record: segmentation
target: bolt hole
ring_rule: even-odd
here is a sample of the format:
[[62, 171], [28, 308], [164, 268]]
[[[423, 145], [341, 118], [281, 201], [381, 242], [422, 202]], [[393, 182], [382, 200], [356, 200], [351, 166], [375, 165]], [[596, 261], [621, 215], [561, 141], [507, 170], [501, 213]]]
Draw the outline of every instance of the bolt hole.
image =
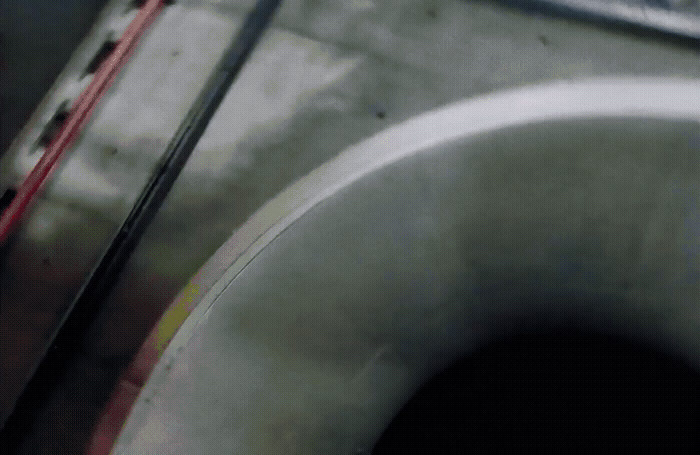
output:
[[105, 61], [115, 48], [117, 44], [117, 42], [111, 39], [104, 42], [103, 44], [89, 63], [84, 72], [83, 77], [89, 74], [93, 74], [97, 71], [101, 64]]
[[[129, 4], [129, 10], [138, 9], [144, 6], [147, 1], [148, 0], [132, 0]], [[175, 3], [175, 0], [166, 0], [162, 3], [166, 6], [171, 5]]]
[[67, 119], [69, 114], [69, 101], [65, 99], [59, 106], [52, 119], [48, 122], [38, 140], [32, 152], [41, 147], [47, 148], [51, 142], [52, 142], [63, 126]]
[[8, 188], [3, 194], [0, 198], [0, 211], [1, 211], [8, 207], [15, 196], [16, 196], [17, 192], [14, 188]]

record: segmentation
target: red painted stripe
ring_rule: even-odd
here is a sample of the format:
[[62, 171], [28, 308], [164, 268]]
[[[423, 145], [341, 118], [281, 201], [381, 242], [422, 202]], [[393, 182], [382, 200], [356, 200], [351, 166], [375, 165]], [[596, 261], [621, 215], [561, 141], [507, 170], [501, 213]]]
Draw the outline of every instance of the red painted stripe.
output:
[[128, 367], [123, 371], [93, 431], [85, 451], [85, 455], [105, 455], [109, 454], [139, 394], [165, 349], [187, 317], [202, 299], [208, 290], [225, 271], [225, 267], [217, 262], [212, 266], [204, 265], [186, 287], [181, 291], [161, 317], [146, 339]]
[[59, 159], [63, 153], [74, 141], [90, 118], [99, 100], [107, 91], [133, 51], [139, 38], [157, 16], [163, 5], [163, 0], [148, 0], [140, 9], [119, 40], [115, 48], [97, 70], [88, 86], [78, 97], [73, 104], [64, 125], [48, 146], [39, 161], [25, 179], [19, 188], [16, 195], [0, 217], [0, 246], [4, 243], [22, 218], [42, 185], [57, 165]]

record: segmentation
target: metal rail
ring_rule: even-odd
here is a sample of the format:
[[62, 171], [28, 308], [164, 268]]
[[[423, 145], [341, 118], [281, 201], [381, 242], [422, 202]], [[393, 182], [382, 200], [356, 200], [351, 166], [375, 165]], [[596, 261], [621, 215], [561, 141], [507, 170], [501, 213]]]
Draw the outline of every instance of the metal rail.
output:
[[587, 21], [601, 22], [618, 26], [629, 27], [658, 33], [695, 44], [700, 40], [700, 6], [694, 1], [684, 7], [675, 5], [672, 0], [665, 1], [641, 0], [500, 0], [503, 4], [508, 4], [528, 11], [551, 14], [558, 16], [566, 16]]
[[50, 142], [41, 158], [25, 179], [0, 217], [0, 245], [4, 244], [22, 218], [41, 187], [55, 168], [65, 151], [70, 147], [89, 120], [99, 101], [110, 87], [132, 53], [140, 37], [157, 16], [163, 6], [164, 0], [148, 0], [139, 10], [136, 16], [124, 32], [107, 58], [99, 67], [88, 87], [75, 100], [62, 127]]

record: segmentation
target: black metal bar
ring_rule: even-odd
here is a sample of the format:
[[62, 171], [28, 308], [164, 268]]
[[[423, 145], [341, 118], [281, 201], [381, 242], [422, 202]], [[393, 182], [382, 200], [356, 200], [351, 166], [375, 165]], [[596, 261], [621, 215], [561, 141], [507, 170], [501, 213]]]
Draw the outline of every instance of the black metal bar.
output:
[[53, 335], [51, 344], [19, 399], [11, 415], [0, 432], [0, 452], [8, 454], [17, 449], [41, 407], [58, 383], [70, 360], [78, 351], [85, 334], [99, 309], [99, 303], [107, 296], [142, 235], [156, 214], [220, 104], [224, 96], [264, 31], [282, 0], [259, 0], [245, 21], [242, 27], [225, 52], [169, 144], [154, 173], [108, 248], [72, 303]]
[[700, 14], [695, 10], [690, 11], [675, 10], [658, 2], [650, 0], [497, 0], [497, 2], [520, 9], [525, 12], [555, 17], [562, 17], [602, 25], [610, 29], [641, 36], [647, 36], [653, 39], [663, 39], [682, 46], [696, 48], [700, 45]]

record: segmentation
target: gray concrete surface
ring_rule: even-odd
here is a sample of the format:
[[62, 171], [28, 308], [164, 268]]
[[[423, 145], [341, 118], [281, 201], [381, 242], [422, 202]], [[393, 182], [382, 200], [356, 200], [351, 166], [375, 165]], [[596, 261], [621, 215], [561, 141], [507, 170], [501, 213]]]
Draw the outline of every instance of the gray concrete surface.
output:
[[[95, 334], [121, 331], [120, 324], [136, 324], [130, 308], [121, 305], [142, 276], [158, 275], [173, 278], [168, 294], [173, 297], [183, 282], [262, 204], [290, 184], [353, 143], [392, 124], [451, 101], [509, 87], [550, 80], [600, 75], [684, 75], [690, 77], [700, 74], [700, 64], [696, 51], [630, 37], [563, 20], [523, 16], [520, 12], [488, 4], [453, 1], [441, 2], [308, 3], [286, 1], [270, 30], [228, 94], [129, 266], [108, 305], [112, 310]], [[92, 346], [115, 354], [124, 353], [100, 344]], [[435, 7], [437, 18], [427, 13]]]
[[[695, 49], [563, 19], [530, 15], [492, 3], [454, 0], [318, 1], [288, 0], [223, 103], [150, 229], [146, 233], [92, 329], [83, 351], [65, 378], [64, 391], [49, 403], [33, 445], [60, 440], [52, 423], [67, 408], [80, 415], [74, 396], [86, 390], [102, 390], [96, 400], [104, 400], [110, 373], [87, 375], [83, 371], [118, 371], [136, 351], [149, 329], [183, 284], [227, 238], [270, 198], [347, 147], [391, 125], [450, 102], [511, 87], [554, 80], [569, 80], [588, 76], [635, 75], [698, 77], [700, 60]], [[177, 1], [154, 25], [70, 155], [26, 221], [3, 272], [3, 303], [7, 294], [15, 295], [15, 318], [2, 329], [2, 337], [27, 342], [6, 355], [26, 359], [43, 349], [46, 337], [121, 220], [222, 49], [253, 1]], [[60, 103], [77, 95], [84, 81], [78, 76], [105, 38], [128, 23], [123, 2], [113, 1], [93, 34], [83, 43], [32, 120], [0, 162], [0, 183], [4, 186], [16, 185], [39, 157], [32, 147]], [[37, 298], [20, 291], [37, 288]]]

